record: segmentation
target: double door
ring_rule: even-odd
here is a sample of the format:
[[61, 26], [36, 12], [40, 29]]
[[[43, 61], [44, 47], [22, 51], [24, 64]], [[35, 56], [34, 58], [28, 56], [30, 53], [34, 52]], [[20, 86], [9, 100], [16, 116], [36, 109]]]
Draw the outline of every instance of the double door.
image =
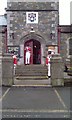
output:
[[[41, 45], [39, 41], [35, 40], [28, 40], [26, 43], [25, 41], [24, 48], [27, 46], [29, 46], [31, 49], [30, 62], [30, 64], [41, 64]], [[24, 49], [24, 51], [24, 63], [25, 65], [25, 60], [26, 54]]]

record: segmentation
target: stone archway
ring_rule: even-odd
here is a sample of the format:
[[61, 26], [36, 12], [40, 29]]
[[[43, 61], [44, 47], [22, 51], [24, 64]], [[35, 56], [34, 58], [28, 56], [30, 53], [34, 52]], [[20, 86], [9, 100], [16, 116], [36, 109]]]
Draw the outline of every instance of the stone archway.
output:
[[[45, 64], [45, 56], [44, 58], [45, 54], [45, 50], [46, 42], [45, 40], [41, 35], [33, 33], [29, 33], [31, 34], [28, 34], [24, 36], [20, 39], [20, 53], [22, 57], [21, 60], [22, 65], [24, 62], [25, 64], [24, 59], [24, 51], [25, 43], [30, 40], [33, 40], [34, 44], [34, 45], [38, 43], [40, 44], [41, 55], [40, 58], [40, 64]], [[36, 62], [36, 59], [34, 63], [34, 59], [33, 62], [35, 65], [37, 61]]]

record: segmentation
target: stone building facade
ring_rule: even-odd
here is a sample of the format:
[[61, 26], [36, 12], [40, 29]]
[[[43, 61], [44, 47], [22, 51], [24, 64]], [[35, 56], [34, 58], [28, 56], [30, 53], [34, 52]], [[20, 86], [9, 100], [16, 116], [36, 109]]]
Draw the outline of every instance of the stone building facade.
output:
[[25, 58], [24, 50], [26, 45], [29, 44], [32, 49], [31, 65], [32, 64], [37, 64], [38, 62], [38, 54], [37, 54], [40, 49], [40, 63], [38, 64], [45, 64], [45, 58], [47, 54], [48, 50], [49, 49], [53, 49], [56, 54], [58, 51], [58, 31], [59, 17], [59, 1], [57, 0], [46, 0], [43, 2], [36, 2], [38, 1], [32, 2], [27, 2], [27, 0], [17, 0], [11, 1], [13, 0], [8, 0], [7, 3], [7, 42], [8, 52], [12, 52], [13, 49], [17, 54], [19, 59], [19, 64], [24, 64]]
[[60, 25], [58, 26], [59, 30], [58, 34], [59, 32], [58, 37], [59, 40], [58, 41], [60, 40], [60, 54], [63, 59], [63, 63], [64, 61], [65, 65], [68, 60], [70, 63], [70, 58], [72, 55], [72, 25]]

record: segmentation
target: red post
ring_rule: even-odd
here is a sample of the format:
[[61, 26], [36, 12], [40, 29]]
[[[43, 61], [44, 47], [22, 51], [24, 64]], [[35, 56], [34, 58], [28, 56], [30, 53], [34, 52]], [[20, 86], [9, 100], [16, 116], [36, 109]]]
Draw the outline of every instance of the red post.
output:
[[60, 38], [61, 28], [58, 28], [58, 53], [60, 53]]
[[5, 36], [6, 48], [6, 53], [7, 51], [7, 27], [5, 30]]

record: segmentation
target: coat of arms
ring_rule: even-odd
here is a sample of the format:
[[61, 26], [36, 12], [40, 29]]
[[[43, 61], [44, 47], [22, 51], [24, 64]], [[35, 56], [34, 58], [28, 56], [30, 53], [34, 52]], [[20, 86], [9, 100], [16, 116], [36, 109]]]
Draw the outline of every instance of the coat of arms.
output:
[[38, 12], [27, 12], [27, 17], [26, 15], [27, 19], [27, 23], [38, 23]]

